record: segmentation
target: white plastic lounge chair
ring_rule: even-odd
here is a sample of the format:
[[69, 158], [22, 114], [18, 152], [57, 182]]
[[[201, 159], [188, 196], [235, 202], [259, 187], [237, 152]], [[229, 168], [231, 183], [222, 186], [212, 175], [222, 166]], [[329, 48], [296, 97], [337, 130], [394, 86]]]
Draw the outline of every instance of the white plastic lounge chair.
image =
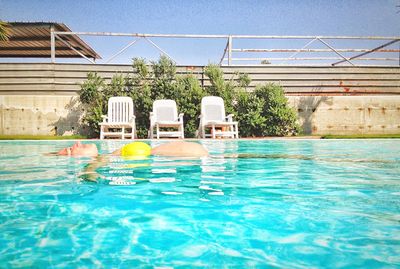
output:
[[[233, 121], [233, 115], [231, 114], [225, 117], [225, 111], [224, 102], [221, 97], [213, 96], [207, 96], [202, 98], [201, 105], [201, 109], [200, 122], [199, 127], [198, 134], [201, 138], [205, 138], [209, 137], [214, 138], [219, 137], [238, 138], [238, 122]], [[206, 129], [210, 128], [210, 133], [206, 135]]]
[[[156, 138], [158, 139], [161, 137], [171, 137], [184, 138], [183, 113], [178, 115], [176, 102], [173, 100], [156, 100], [153, 104], [153, 112], [150, 113], [150, 138], [153, 139], [154, 137], [154, 129], [156, 132]], [[161, 131], [160, 128], [177, 128], [177, 131]]]
[[104, 139], [106, 137], [114, 137], [123, 139], [128, 138], [134, 139], [136, 134], [135, 118], [134, 113], [134, 107], [132, 99], [129, 97], [111, 97], [108, 101], [108, 112], [107, 116], [103, 116], [103, 122], [99, 123], [100, 127], [100, 139]]

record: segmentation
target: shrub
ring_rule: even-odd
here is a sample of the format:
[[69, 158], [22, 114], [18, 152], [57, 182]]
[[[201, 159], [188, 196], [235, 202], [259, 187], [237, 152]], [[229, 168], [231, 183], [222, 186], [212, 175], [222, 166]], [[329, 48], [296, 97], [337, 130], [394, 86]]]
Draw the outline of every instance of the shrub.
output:
[[200, 115], [200, 106], [201, 100], [205, 93], [199, 84], [197, 78], [192, 75], [177, 77], [177, 80], [175, 86], [177, 96], [176, 101], [178, 106], [178, 110], [180, 113], [184, 113], [184, 120], [185, 138], [194, 137], [198, 126], [199, 122], [198, 116]]
[[107, 114], [108, 99], [113, 96], [129, 96], [131, 93], [131, 88], [128, 87], [128, 79], [123, 75], [118, 73], [113, 76], [110, 83], [106, 84], [104, 78], [100, 77], [97, 73], [93, 73], [89, 72], [87, 76], [87, 80], [81, 85], [81, 89], [79, 93], [81, 103], [84, 104], [84, 108], [85, 112], [83, 118], [83, 122], [89, 126], [90, 136], [97, 136], [99, 133], [99, 127], [98, 123], [102, 122], [102, 116]]
[[235, 108], [237, 112], [236, 120], [239, 122], [239, 128], [240, 136], [245, 137], [258, 136], [262, 136], [262, 133], [266, 125], [266, 120], [264, 116], [263, 118], [264, 101], [256, 96], [255, 94], [243, 91], [240, 91], [237, 95], [236, 103]]
[[10, 29], [11, 27], [9, 26], [11, 25], [6, 22], [0, 20], [0, 41], [8, 41], [9, 39], [11, 30]]
[[151, 73], [144, 59], [137, 58], [133, 59], [133, 63], [134, 75], [129, 80], [132, 88], [130, 97], [131, 96], [135, 105], [135, 110], [137, 130], [137, 134], [139, 138], [147, 138], [150, 123], [149, 119], [149, 115], [152, 110], [152, 105], [155, 100], [160, 99], [171, 99], [177, 101], [178, 113], [184, 113], [185, 137], [194, 137], [197, 127], [200, 108], [199, 104], [204, 94], [203, 90], [200, 86], [198, 81], [193, 75], [181, 76], [176, 76], [176, 65], [168, 57], [161, 56], [158, 62], [151, 62], [152, 71]]
[[206, 87], [205, 90], [207, 95], [218, 96], [224, 100], [226, 113], [229, 114], [236, 114], [233, 106], [235, 91], [235, 86], [233, 79], [229, 81], [225, 81], [223, 72], [219, 66], [214, 64], [210, 64], [204, 68], [204, 74], [209, 78], [211, 86]]
[[82, 86], [81, 84], [81, 89], [79, 93], [80, 97], [80, 101], [84, 104], [90, 104], [93, 102], [97, 102], [101, 100], [98, 100], [101, 94], [101, 92], [104, 86], [105, 86], [104, 79], [101, 77], [96, 73], [89, 72], [87, 75], [87, 80], [83, 82]]
[[106, 105], [107, 100], [108, 99], [104, 100], [103, 95], [105, 84], [104, 79], [102, 78], [96, 73], [89, 72], [87, 76], [87, 80], [81, 85], [81, 89], [79, 93], [81, 103], [84, 105], [84, 110], [83, 123], [89, 126], [90, 134], [88, 135], [93, 136], [98, 135], [99, 130], [98, 123], [102, 121], [101, 115], [103, 115], [103, 109]]
[[[251, 81], [251, 79], [248, 74], [244, 74], [239, 72], [234, 73], [230, 80], [225, 81], [223, 72], [220, 67], [214, 64], [210, 64], [204, 68], [204, 74], [209, 78], [211, 86], [206, 87], [205, 90], [207, 95], [218, 96], [224, 100], [226, 113], [231, 114], [237, 116], [237, 109], [235, 105], [237, 103], [239, 94], [242, 98], [247, 94], [246, 89], [249, 85]], [[235, 76], [237, 77], [235, 80]]]
[[137, 134], [140, 139], [148, 137], [149, 115], [152, 110], [153, 102], [158, 99], [174, 99], [177, 103], [179, 112], [184, 113], [185, 137], [194, 137], [198, 124], [198, 118], [200, 111], [201, 98], [206, 95], [221, 96], [224, 100], [227, 114], [234, 114], [239, 123], [240, 135], [244, 137], [253, 136], [274, 136], [295, 135], [300, 130], [296, 120], [296, 113], [288, 105], [283, 89], [278, 85], [270, 84], [257, 87], [252, 93], [247, 90], [251, 80], [247, 74], [233, 73], [231, 80], [225, 81], [223, 73], [219, 66], [210, 64], [203, 71], [210, 81], [210, 85], [203, 89], [194, 75], [176, 76], [176, 65], [167, 57], [161, 56], [159, 60], [148, 66], [145, 60], [141, 58], [134, 58], [132, 63], [133, 71], [132, 75], [115, 74], [108, 85], [97, 73], [88, 73], [87, 80], [81, 85], [80, 96], [80, 101], [84, 104], [85, 112], [83, 119], [93, 132], [92, 135], [98, 135], [99, 130], [98, 123], [102, 121], [101, 115], [107, 114], [107, 103], [110, 96], [130, 96], [133, 100], [135, 107]]
[[288, 105], [288, 101], [284, 94], [284, 90], [281, 86], [274, 84], [268, 84], [261, 86], [257, 87], [253, 94], [260, 100], [262, 100], [262, 107], [263, 105], [261, 116], [265, 118], [265, 124], [263, 127], [261, 134], [263, 136], [277, 136], [296, 135], [301, 130], [297, 122], [297, 116], [295, 111]]
[[161, 56], [157, 62], [153, 61], [152, 60], [151, 64], [153, 71], [151, 86], [152, 94], [152, 100], [163, 99], [175, 99], [176, 95], [175, 91], [174, 82], [176, 74], [176, 66], [169, 58], [165, 56]]
[[249, 75], [246, 73], [244, 73], [236, 72], [237, 77], [238, 75], [237, 82], [239, 87], [242, 88], [246, 89], [250, 84], [251, 83], [251, 79]]
[[134, 72], [133, 77], [126, 78], [129, 82], [128, 84], [131, 88], [130, 92], [130, 96], [133, 100], [135, 111], [136, 120], [137, 134], [139, 138], [146, 138], [148, 134], [149, 122], [149, 114], [152, 109], [152, 103], [153, 103], [151, 86], [149, 84], [150, 72], [145, 60], [141, 58], [134, 58], [132, 65]]
[[270, 84], [257, 87], [254, 92], [249, 92], [247, 89], [251, 82], [249, 75], [236, 72], [236, 80], [233, 76], [229, 81], [224, 81], [224, 75], [220, 67], [215, 65], [208, 65], [205, 69], [205, 74], [210, 80], [211, 86], [206, 88], [206, 94], [211, 95], [219, 96], [224, 99], [226, 112], [234, 114], [236, 119], [239, 123], [239, 128], [240, 136], [246, 137], [253, 136], [275, 136], [294, 135], [298, 133], [299, 128], [295, 111], [289, 107], [282, 87], [278, 85]]
[[126, 86], [126, 78], [121, 74], [115, 73], [111, 79], [110, 83], [105, 86], [102, 95], [105, 100], [107, 100], [111, 97], [116, 96], [127, 96], [128, 94], [128, 89]]

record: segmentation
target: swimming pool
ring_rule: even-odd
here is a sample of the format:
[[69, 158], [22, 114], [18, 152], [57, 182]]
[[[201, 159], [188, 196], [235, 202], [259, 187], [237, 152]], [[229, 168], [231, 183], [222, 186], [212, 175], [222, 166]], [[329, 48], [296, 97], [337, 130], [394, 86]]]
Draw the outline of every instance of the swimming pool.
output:
[[[255, 268], [278, 267], [292, 268], [329, 267], [352, 267], [375, 268], [400, 266], [400, 140], [266, 140], [220, 141], [201, 141], [211, 153], [210, 157], [196, 160], [153, 157], [147, 160], [124, 160], [115, 156], [107, 166], [98, 169], [105, 178], [96, 183], [82, 181], [78, 176], [89, 159], [48, 156], [44, 154], [71, 145], [72, 141], [0, 141], [0, 268], [30, 267], [39, 268], [125, 268], [148, 267], [183, 268], [189, 267], [240, 268]], [[95, 141], [101, 152], [111, 152], [125, 143], [118, 141]], [[161, 142], [152, 142], [153, 146]]]

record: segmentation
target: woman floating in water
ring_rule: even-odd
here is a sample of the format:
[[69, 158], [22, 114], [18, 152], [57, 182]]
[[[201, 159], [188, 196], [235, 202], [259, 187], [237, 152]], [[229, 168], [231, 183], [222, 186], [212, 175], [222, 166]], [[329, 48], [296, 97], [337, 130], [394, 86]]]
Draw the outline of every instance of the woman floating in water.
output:
[[78, 141], [71, 147], [64, 148], [56, 154], [59, 155], [77, 157], [95, 157], [95, 160], [87, 165], [81, 175], [84, 180], [97, 181], [97, 178], [102, 177], [96, 171], [97, 168], [107, 165], [109, 161], [110, 156], [121, 156], [126, 158], [139, 159], [146, 158], [151, 155], [158, 156], [181, 157], [191, 157], [196, 158], [208, 156], [208, 151], [200, 144], [192, 142], [177, 141], [164, 144], [152, 148], [147, 144], [143, 142], [133, 142], [128, 144], [108, 155], [99, 155], [98, 150], [95, 144], [83, 144]]
[[[111, 156], [121, 156], [125, 158], [135, 160], [146, 159], [149, 155], [172, 157], [198, 158], [208, 156], [208, 151], [200, 144], [192, 142], [178, 141], [174, 141], [151, 148], [148, 144], [141, 142], [134, 142], [128, 144], [108, 155], [99, 155], [95, 144], [82, 144], [78, 141], [71, 147], [64, 148], [56, 154], [60, 155], [78, 157], [91, 157], [95, 159], [87, 165], [81, 175], [83, 179], [91, 181], [97, 181], [97, 178], [102, 177], [96, 170], [101, 167], [106, 166], [109, 162]], [[261, 159], [295, 159], [307, 161], [334, 162], [368, 162], [391, 163], [391, 161], [387, 161], [366, 159], [357, 159], [359, 160], [338, 158], [339, 159], [329, 158], [323, 158], [311, 155], [295, 154], [251, 153], [241, 153], [239, 154], [234, 154], [214, 155], [213, 158], [222, 158]]]
[[[200, 144], [192, 142], [176, 141], [160, 145], [152, 148], [147, 144], [143, 142], [135, 142], [128, 144], [117, 150], [110, 155], [116, 156], [123, 155], [127, 157], [132, 156], [139, 155], [143, 155], [147, 156], [151, 155], [160, 156], [183, 157], [203, 157], [208, 155], [208, 151]], [[98, 156], [98, 150], [95, 144], [83, 144], [78, 141], [71, 147], [64, 148], [57, 153], [57, 155], [71, 156], [76, 157], [94, 157]]]

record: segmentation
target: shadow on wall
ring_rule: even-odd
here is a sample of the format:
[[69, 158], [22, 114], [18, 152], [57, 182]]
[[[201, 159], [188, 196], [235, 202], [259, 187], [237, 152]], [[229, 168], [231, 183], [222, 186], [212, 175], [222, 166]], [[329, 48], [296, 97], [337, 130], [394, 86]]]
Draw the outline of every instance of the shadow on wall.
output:
[[315, 112], [321, 104], [325, 104], [332, 105], [333, 102], [332, 97], [322, 96], [303, 96], [305, 97], [300, 97], [299, 100], [297, 108], [299, 117], [303, 120], [303, 122], [301, 126], [304, 134], [312, 134], [318, 131], [314, 125], [313, 127], [313, 116]]
[[58, 121], [57, 121], [50, 125], [54, 128], [56, 135], [60, 136], [67, 135], [79, 135], [90, 136], [92, 132], [87, 125], [83, 124], [82, 119], [84, 111], [83, 105], [79, 101], [79, 97], [71, 97], [70, 102], [64, 107], [67, 112], [66, 116], [64, 117], [61, 116]]

